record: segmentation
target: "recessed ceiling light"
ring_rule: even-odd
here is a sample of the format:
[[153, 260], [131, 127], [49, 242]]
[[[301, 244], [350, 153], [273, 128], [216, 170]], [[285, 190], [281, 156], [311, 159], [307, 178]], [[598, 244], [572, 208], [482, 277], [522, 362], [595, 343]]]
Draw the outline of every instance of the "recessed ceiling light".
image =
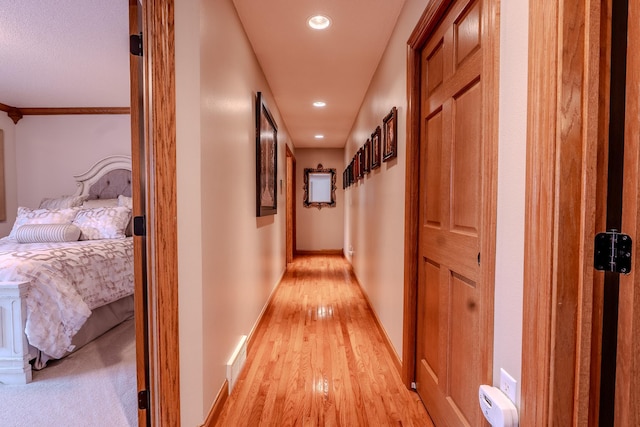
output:
[[322, 107], [326, 106], [326, 103], [323, 101], [315, 101], [314, 103], [313, 101], [313, 106], [316, 107]]
[[323, 139], [324, 137], [324, 135], [318, 134], [316, 136], [315, 134], [315, 139]]
[[329, 27], [331, 23], [330, 19], [326, 16], [321, 15], [317, 15], [309, 18], [307, 22], [308, 24], [312, 29], [321, 30], [325, 29]]

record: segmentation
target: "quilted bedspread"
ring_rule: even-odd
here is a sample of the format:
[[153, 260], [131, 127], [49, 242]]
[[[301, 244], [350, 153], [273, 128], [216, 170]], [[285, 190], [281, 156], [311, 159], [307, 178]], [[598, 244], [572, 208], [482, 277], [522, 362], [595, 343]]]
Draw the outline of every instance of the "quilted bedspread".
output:
[[0, 287], [2, 281], [26, 281], [30, 282], [26, 300], [27, 314], [25, 333], [30, 344], [54, 358], [62, 357], [67, 351], [73, 350], [71, 340], [90, 315], [91, 310], [132, 294], [134, 289], [133, 270], [133, 239], [129, 237], [124, 239], [113, 239], [78, 241], [62, 243], [18, 243], [7, 238], [0, 239]]

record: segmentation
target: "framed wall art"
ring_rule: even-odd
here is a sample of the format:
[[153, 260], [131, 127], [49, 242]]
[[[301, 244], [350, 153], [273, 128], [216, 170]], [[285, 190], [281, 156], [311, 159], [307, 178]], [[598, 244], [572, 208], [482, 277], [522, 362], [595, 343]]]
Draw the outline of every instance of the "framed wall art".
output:
[[365, 174], [369, 173], [371, 169], [371, 142], [368, 138], [364, 145], [363, 158], [364, 167], [363, 169]]
[[361, 180], [364, 176], [364, 150], [361, 146], [357, 152], [356, 156], [357, 172], [358, 170], [357, 178]]
[[393, 107], [390, 113], [383, 119], [383, 135], [384, 139], [383, 144], [383, 161], [385, 162], [397, 156], [397, 108]]
[[371, 136], [371, 169], [375, 169], [381, 166], [381, 129], [379, 125]]
[[277, 214], [277, 126], [263, 99], [261, 92], [258, 92], [256, 98], [256, 214], [258, 217]]

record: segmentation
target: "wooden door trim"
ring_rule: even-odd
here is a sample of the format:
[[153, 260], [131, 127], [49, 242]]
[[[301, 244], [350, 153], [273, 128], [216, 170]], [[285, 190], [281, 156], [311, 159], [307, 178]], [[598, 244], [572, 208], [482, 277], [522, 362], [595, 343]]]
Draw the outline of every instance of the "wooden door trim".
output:
[[[623, 195], [623, 232], [630, 235], [636, 245], [631, 274], [620, 277], [620, 287], [616, 383], [615, 426], [625, 426], [640, 425], [640, 411], [638, 407], [640, 400], [640, 364], [637, 353], [637, 347], [640, 340], [640, 291], [638, 285], [639, 280], [640, 258], [637, 244], [640, 240], [640, 218], [638, 214], [640, 207], [640, 109], [638, 103], [640, 97], [640, 57], [636, 54], [627, 54], [626, 105], [624, 175], [635, 179], [625, 179]], [[640, 1], [628, 1], [628, 52], [632, 51], [640, 42], [640, 30], [636, 24], [640, 18]]]
[[296, 219], [295, 192], [295, 168], [296, 162], [295, 157], [288, 145], [285, 145], [286, 151], [287, 172], [291, 172], [286, 175], [286, 263], [288, 264], [292, 262], [296, 252], [296, 246], [295, 241], [296, 237], [295, 230]]
[[[403, 325], [402, 380], [408, 388], [415, 379], [416, 371], [417, 288], [418, 280], [419, 192], [420, 160], [420, 80], [421, 72], [420, 51], [454, 0], [437, 0], [429, 2], [408, 41], [407, 72], [407, 110], [405, 210], [404, 275], [404, 306]], [[482, 158], [486, 160], [482, 167], [487, 177], [482, 189], [488, 204], [481, 214], [482, 239], [481, 248], [483, 263], [481, 279], [488, 285], [484, 287], [482, 306], [486, 308], [481, 316], [481, 330], [486, 331], [481, 344], [486, 350], [483, 354], [484, 377], [489, 381], [492, 377], [493, 345], [493, 303], [495, 263], [496, 208], [498, 119], [499, 21], [499, 0], [483, 0], [483, 27], [488, 29], [483, 35], [483, 77], [484, 81], [482, 99], [487, 108], [483, 113], [483, 151]]]
[[174, 0], [145, 0], [143, 4], [144, 13], [143, 18], [145, 79], [145, 123], [146, 149], [147, 209], [146, 227], [148, 260], [147, 273], [148, 282], [150, 397], [150, 413], [151, 425], [180, 425], [179, 360], [177, 245], [176, 154], [175, 46], [174, 41]]
[[558, 2], [531, 2], [529, 12], [529, 68], [525, 232], [523, 332], [520, 420], [522, 426], [554, 425], [588, 425], [593, 303], [593, 241], [596, 218], [598, 163], [598, 141], [602, 139], [602, 130], [599, 126], [600, 2], [593, 0], [565, 0]]
[[[142, 141], [141, 134], [141, 128], [144, 132], [144, 120], [141, 116], [144, 112], [144, 108], [141, 104], [140, 94], [144, 92], [144, 83], [141, 77], [141, 70], [144, 65], [143, 58], [130, 54], [130, 102], [132, 177], [133, 216], [145, 215], [145, 204], [144, 200], [146, 192], [144, 170], [142, 157], [145, 150], [141, 148]], [[148, 347], [148, 324], [146, 292], [146, 238], [139, 236], [134, 236], [134, 283], [136, 354], [136, 369], [137, 391], [147, 390], [149, 382]], [[129, 0], [129, 35], [141, 33], [142, 12], [139, 8], [139, 0]], [[138, 425], [144, 427], [148, 425], [148, 409], [138, 408]]]

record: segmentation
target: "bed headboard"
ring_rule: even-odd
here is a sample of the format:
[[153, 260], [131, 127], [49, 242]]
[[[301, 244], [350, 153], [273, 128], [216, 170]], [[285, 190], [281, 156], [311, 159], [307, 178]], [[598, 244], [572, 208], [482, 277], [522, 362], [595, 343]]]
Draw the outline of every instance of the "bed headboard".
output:
[[122, 155], [115, 155], [104, 158], [95, 164], [86, 172], [82, 174], [74, 176], [77, 183], [77, 189], [75, 195], [80, 196], [88, 196], [88, 199], [111, 199], [116, 198], [120, 195], [131, 196], [131, 157]]

